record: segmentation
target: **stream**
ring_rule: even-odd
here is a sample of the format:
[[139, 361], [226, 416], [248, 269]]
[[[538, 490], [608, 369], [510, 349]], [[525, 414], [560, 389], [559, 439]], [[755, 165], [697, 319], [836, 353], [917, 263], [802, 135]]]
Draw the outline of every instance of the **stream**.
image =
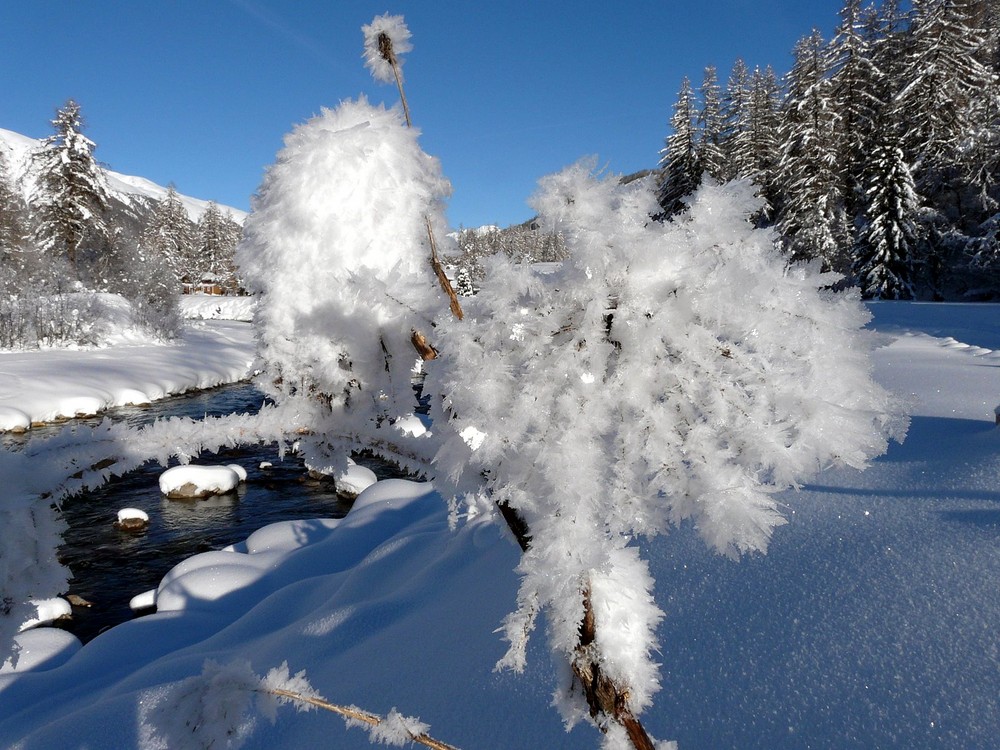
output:
[[[195, 458], [197, 464], [239, 464], [247, 471], [247, 481], [237, 491], [203, 500], [168, 500], [159, 493], [158, 476], [166, 469], [153, 461], [95, 490], [68, 499], [62, 503], [62, 514], [68, 525], [58, 558], [72, 570], [69, 592], [89, 602], [91, 606], [74, 606], [72, 619], [56, 624], [86, 643], [107, 628], [134, 617], [128, 603], [132, 597], [157, 586], [165, 573], [188, 556], [240, 542], [257, 529], [278, 521], [316, 517], [337, 518], [345, 516], [352, 503], [337, 496], [331, 482], [309, 480], [302, 460], [290, 454], [279, 460], [275, 445], [231, 449]], [[125, 407], [108, 411], [103, 416], [137, 425], [172, 416], [200, 417], [233, 413], [257, 413], [265, 398], [254, 386], [243, 383], [161, 400], [146, 408]], [[119, 508], [136, 507], [150, 515], [150, 526], [139, 532], [120, 531], [113, 526]], [[373, 457], [355, 456], [355, 461], [372, 469], [379, 478], [402, 476], [398, 468]]]

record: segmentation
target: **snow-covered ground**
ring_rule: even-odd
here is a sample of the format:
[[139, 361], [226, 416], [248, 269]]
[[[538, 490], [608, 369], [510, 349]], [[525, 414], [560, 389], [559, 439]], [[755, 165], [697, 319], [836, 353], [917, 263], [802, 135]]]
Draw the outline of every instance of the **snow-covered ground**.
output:
[[[107, 347], [83, 350], [50, 349], [0, 352], [0, 431], [25, 429], [32, 423], [53, 421], [60, 418], [95, 414], [110, 407], [128, 404], [143, 404], [170, 395], [237, 381], [248, 377], [255, 348], [252, 328], [248, 323], [229, 320], [193, 320], [187, 322], [179, 340], [168, 344], [151, 343], [134, 336], [120, 340]], [[241, 303], [245, 316], [247, 303]], [[208, 313], [196, 317], [211, 317]]]
[[[990, 748], [1000, 736], [1000, 595], [1000, 429], [994, 426], [994, 407], [1000, 404], [1000, 306], [875, 304], [876, 326], [888, 336], [874, 359], [878, 381], [909, 398], [914, 417], [908, 438], [866, 471], [829, 470], [801, 490], [780, 496], [790, 524], [777, 529], [768, 554], [734, 563], [709, 552], [694, 530], [687, 527], [645, 546], [665, 617], [659, 629], [662, 689], [642, 720], [656, 737], [679, 740], [680, 748]], [[345, 520], [307, 520], [268, 527], [232, 549], [192, 558], [163, 579], [161, 611], [114, 628], [78, 651], [53, 637], [55, 656], [28, 672], [0, 676], [0, 746], [22, 750], [62, 748], [198, 747], [176, 733], [180, 681], [202, 672], [205, 661], [247, 660], [258, 675], [286, 662], [327, 699], [385, 714], [395, 707], [430, 724], [434, 736], [463, 748], [587, 748], [600, 744], [594, 729], [583, 725], [566, 734], [549, 700], [557, 678], [543, 639], [533, 638], [525, 675], [493, 672], [506, 647], [494, 631], [515, 604], [519, 550], [500, 528], [481, 517], [450, 531], [445, 503], [432, 486], [389, 479], [368, 488]], [[327, 713], [282, 711], [273, 724], [258, 715], [239, 730], [249, 748], [369, 747], [367, 736]]]

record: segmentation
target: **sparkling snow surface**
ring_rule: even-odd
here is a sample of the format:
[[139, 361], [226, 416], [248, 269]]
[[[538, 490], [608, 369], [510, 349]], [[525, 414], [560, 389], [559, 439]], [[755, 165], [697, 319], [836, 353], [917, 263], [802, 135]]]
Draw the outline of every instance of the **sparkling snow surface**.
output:
[[[1000, 398], [1000, 306], [885, 304], [871, 306], [889, 345], [875, 353], [877, 380], [910, 398], [914, 420], [908, 438], [863, 473], [847, 470], [825, 471], [801, 491], [781, 495], [789, 523], [777, 530], [768, 553], [734, 563], [710, 552], [689, 527], [644, 545], [665, 617], [659, 629], [662, 688], [642, 721], [656, 737], [678, 740], [680, 748], [989, 748], [1000, 738], [1000, 596], [1000, 434], [992, 413]], [[431, 485], [389, 479], [366, 489], [346, 519], [296, 521], [264, 528], [230, 551], [205, 552], [173, 568], [157, 593], [161, 611], [108, 630], [58, 667], [0, 677], [0, 747], [31, 749], [181, 747], [184, 739], [160, 736], [156, 717], [167, 687], [201, 672], [205, 661], [248, 660], [258, 674], [287, 662], [328, 699], [386, 714], [395, 707], [430, 724], [432, 735], [463, 748], [595, 748], [601, 743], [595, 730], [583, 725], [566, 734], [549, 701], [557, 678], [542, 638], [533, 639], [525, 675], [493, 672], [506, 647], [494, 631], [514, 605], [519, 548], [483, 516], [449, 532], [446, 505]], [[367, 736], [325, 713], [281, 711], [274, 725], [263, 719], [245, 727], [248, 748], [370, 747]]]

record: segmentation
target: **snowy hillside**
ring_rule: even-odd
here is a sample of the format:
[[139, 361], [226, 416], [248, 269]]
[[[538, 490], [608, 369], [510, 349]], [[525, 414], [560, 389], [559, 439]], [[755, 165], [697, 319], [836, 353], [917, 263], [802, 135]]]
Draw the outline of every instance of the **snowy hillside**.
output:
[[[30, 166], [31, 153], [41, 146], [41, 140], [31, 138], [12, 131], [0, 128], [0, 152], [6, 160], [12, 180], [20, 186], [25, 195], [30, 192], [33, 182]], [[105, 170], [108, 185], [113, 193], [126, 205], [134, 205], [136, 196], [157, 203], [167, 195], [167, 188], [142, 177], [121, 174], [111, 170]], [[180, 200], [192, 221], [197, 221], [208, 207], [211, 201], [178, 194]], [[246, 216], [246, 212], [227, 206], [219, 206], [223, 212], [228, 211], [236, 221], [241, 223]]]

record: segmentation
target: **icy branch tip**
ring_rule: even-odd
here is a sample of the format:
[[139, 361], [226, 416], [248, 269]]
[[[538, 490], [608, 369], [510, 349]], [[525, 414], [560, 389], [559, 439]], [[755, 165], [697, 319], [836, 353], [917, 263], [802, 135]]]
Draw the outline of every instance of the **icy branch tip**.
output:
[[402, 16], [391, 16], [387, 13], [373, 19], [371, 24], [363, 26], [365, 64], [377, 81], [390, 83], [396, 80], [397, 73], [401, 81], [402, 75], [401, 70], [402, 62], [399, 56], [413, 50], [410, 41], [411, 35]]

